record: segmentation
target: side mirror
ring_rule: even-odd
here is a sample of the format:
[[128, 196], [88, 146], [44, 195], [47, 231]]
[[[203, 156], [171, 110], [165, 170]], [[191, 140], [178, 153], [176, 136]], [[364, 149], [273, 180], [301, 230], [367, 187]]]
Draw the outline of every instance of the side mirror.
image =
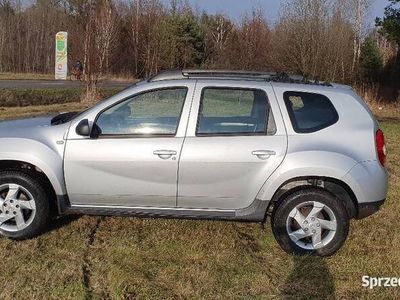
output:
[[101, 134], [102, 132], [100, 128], [97, 124], [94, 123], [92, 126], [92, 130], [90, 136], [92, 138], [98, 138]]
[[82, 119], [78, 124], [75, 131], [76, 131], [77, 134], [83, 136], [90, 136], [90, 130], [89, 121], [86, 119]]

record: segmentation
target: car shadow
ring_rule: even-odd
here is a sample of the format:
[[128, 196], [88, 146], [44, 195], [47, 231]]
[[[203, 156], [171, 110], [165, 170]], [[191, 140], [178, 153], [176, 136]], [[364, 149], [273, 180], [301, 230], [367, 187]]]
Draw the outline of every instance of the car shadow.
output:
[[72, 215], [66, 215], [53, 220], [50, 223], [43, 232], [44, 233], [48, 233], [58, 229], [67, 225], [77, 220], [82, 216], [77, 214], [75, 215], [76, 214]]
[[326, 259], [307, 255], [293, 255], [294, 263], [294, 267], [291, 273], [286, 280], [285, 284], [283, 286], [281, 293], [283, 299], [335, 299], [335, 286], [334, 279], [326, 263]]

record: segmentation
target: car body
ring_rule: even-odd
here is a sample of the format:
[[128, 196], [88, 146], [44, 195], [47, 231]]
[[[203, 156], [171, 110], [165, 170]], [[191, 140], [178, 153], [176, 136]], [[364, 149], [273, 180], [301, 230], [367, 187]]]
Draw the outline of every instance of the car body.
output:
[[[140, 82], [78, 114], [64, 114], [54, 118], [46, 117], [0, 122], [0, 170], [14, 170], [29, 176], [41, 184], [45, 191], [50, 211], [56, 207], [56, 214], [77, 213], [108, 215], [135, 215], [216, 219], [263, 222], [267, 215], [273, 215], [282, 201], [295, 193], [305, 193], [319, 190], [334, 198], [345, 211], [347, 219], [364, 217], [378, 210], [386, 197], [389, 177], [384, 166], [384, 144], [379, 146], [383, 138], [377, 122], [363, 100], [348, 86], [307, 81], [286, 76], [257, 72], [248, 72], [184, 70], [164, 72], [148, 80]], [[36, 230], [24, 234], [28, 227], [20, 226], [7, 216], [0, 227], [3, 234], [16, 238], [34, 235]], [[294, 246], [289, 249], [315, 252], [320, 255], [329, 255], [338, 249], [324, 252], [322, 246], [307, 248]], [[12, 233], [1, 227], [8, 222], [17, 227]], [[9, 198], [11, 189], [6, 181], [3, 199]]]

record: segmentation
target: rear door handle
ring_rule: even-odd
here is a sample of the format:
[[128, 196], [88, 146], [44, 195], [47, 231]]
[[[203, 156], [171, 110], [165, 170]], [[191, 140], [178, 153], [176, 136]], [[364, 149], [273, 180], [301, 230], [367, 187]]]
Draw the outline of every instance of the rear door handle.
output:
[[276, 152], [272, 150], [254, 150], [253, 152], [252, 150], [252, 155], [254, 155], [256, 156], [260, 159], [267, 159], [272, 155], [276, 155]]
[[154, 150], [153, 153], [154, 155], [158, 155], [161, 159], [168, 159], [172, 156], [177, 154], [177, 151], [173, 150]]

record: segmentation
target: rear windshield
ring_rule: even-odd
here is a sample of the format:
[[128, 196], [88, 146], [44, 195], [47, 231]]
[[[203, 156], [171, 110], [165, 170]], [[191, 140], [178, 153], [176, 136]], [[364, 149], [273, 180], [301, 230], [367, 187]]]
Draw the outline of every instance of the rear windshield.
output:
[[314, 93], [298, 92], [293, 92], [289, 91], [284, 93], [284, 100], [295, 132], [300, 133], [308, 133], [317, 131], [332, 125], [338, 121], [338, 113], [329, 99], [324, 95]]

